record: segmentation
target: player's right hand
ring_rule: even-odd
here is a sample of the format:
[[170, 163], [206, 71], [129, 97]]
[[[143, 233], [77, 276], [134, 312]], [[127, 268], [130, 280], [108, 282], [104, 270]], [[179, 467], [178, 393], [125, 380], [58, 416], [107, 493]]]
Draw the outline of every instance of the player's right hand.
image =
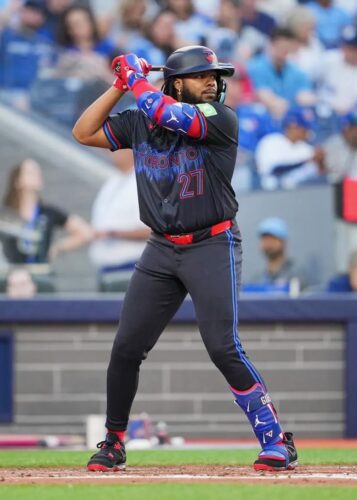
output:
[[134, 84], [136, 80], [140, 79], [144, 79], [150, 70], [152, 65], [149, 65], [145, 59], [139, 58], [134, 54], [129, 53], [125, 55], [121, 55], [114, 58], [112, 62], [112, 67], [116, 76], [126, 85], [130, 88]]

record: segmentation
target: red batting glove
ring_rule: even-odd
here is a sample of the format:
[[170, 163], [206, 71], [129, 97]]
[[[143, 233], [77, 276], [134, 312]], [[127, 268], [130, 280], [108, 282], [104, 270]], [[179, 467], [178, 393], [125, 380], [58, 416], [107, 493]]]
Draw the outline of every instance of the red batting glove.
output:
[[142, 58], [139, 59], [135, 54], [128, 54], [124, 55], [118, 56], [112, 60], [112, 67], [116, 76], [125, 84], [130, 88], [134, 85], [135, 81], [139, 79], [144, 79], [149, 72], [152, 66], [148, 64], [146, 60]]
[[114, 80], [113, 85], [113, 86], [119, 90], [124, 93], [128, 91], [129, 89], [127, 85], [122, 81], [120, 77], [118, 77]]

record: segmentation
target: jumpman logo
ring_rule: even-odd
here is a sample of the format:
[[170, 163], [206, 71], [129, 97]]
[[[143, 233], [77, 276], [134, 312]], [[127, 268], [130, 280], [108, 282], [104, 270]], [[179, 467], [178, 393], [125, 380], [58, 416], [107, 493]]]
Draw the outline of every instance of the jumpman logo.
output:
[[168, 123], [172, 121], [176, 121], [174, 122], [179, 123], [179, 121], [177, 117], [176, 117], [172, 111], [170, 111], [171, 117], [166, 123]]
[[255, 420], [254, 428], [255, 427], [257, 427], [259, 425], [265, 425], [266, 423], [267, 422], [260, 421], [258, 415], [256, 415]]

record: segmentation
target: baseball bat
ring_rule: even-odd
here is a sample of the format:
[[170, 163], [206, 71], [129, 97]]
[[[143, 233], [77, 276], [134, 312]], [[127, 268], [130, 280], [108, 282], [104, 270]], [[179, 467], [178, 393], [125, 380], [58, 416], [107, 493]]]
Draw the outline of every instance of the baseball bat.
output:
[[153, 65], [150, 70], [151, 71], [163, 71], [163, 66], [161, 66]]

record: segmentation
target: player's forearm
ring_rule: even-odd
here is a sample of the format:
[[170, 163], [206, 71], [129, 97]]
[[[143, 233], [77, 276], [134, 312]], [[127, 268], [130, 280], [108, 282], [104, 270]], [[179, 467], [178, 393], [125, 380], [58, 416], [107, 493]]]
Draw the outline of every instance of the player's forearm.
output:
[[96, 134], [101, 127], [115, 105], [124, 93], [114, 87], [111, 87], [87, 108], [79, 118], [73, 128], [72, 132], [74, 137], [78, 142], [87, 144], [90, 138]]

